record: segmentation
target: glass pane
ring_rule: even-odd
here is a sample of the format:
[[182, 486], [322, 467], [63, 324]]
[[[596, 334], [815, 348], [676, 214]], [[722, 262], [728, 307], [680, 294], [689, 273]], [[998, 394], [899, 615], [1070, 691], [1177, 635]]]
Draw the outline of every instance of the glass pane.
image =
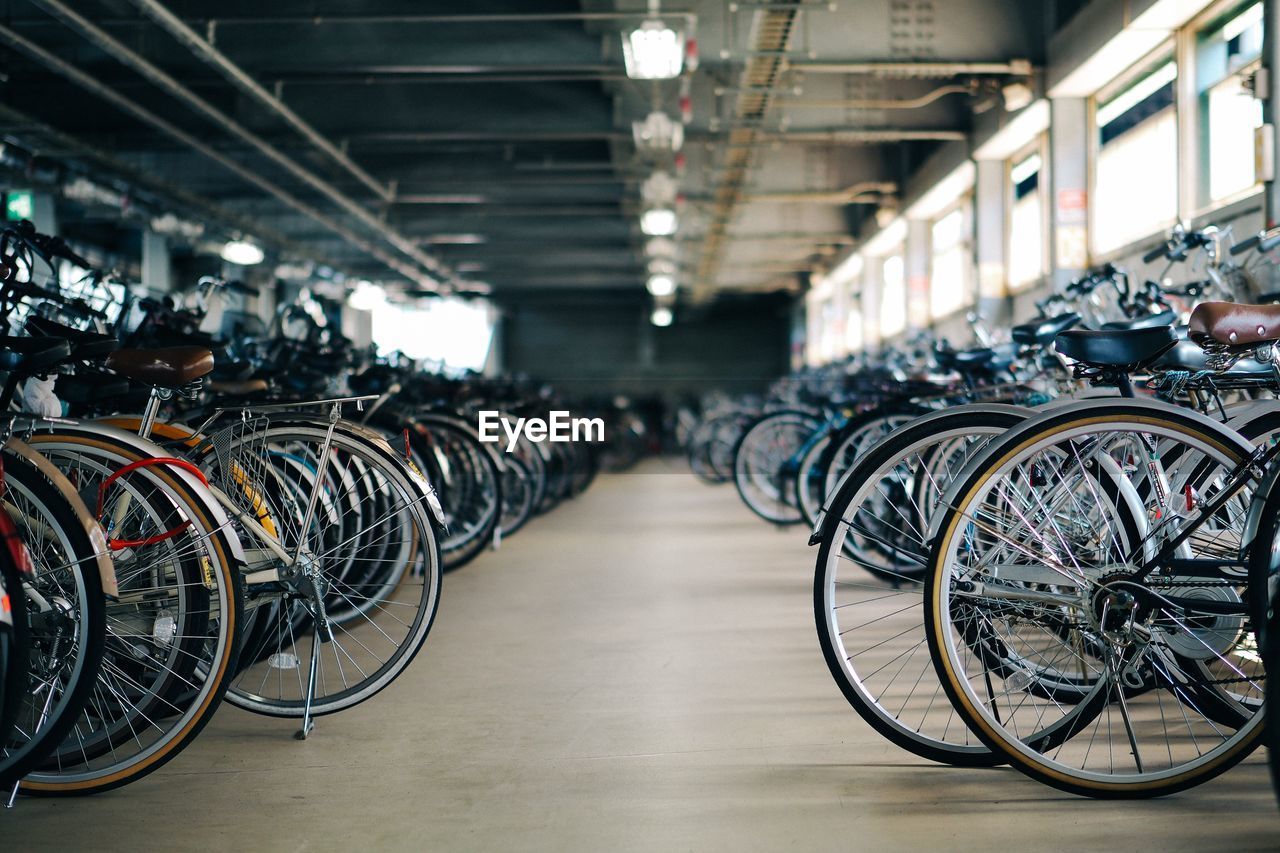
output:
[[1011, 212], [1009, 238], [1009, 282], [1014, 288], [1025, 286], [1039, 279], [1045, 270], [1042, 208], [1039, 191], [1035, 191], [1018, 198], [1014, 203]]
[[1145, 118], [1114, 136], [1099, 149], [1095, 173], [1094, 208], [1094, 245], [1097, 252], [1105, 252], [1157, 232], [1177, 217], [1177, 130], [1175, 113], [1171, 107]]

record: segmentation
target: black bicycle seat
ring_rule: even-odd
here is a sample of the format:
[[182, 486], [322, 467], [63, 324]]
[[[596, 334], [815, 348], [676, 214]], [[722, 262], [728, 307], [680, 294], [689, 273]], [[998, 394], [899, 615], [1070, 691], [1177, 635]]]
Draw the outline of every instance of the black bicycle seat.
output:
[[47, 337], [34, 338], [28, 337], [0, 336], [0, 369], [22, 376], [33, 376], [48, 372], [58, 365], [71, 359], [72, 346], [66, 339]]
[[119, 348], [119, 342], [112, 336], [78, 329], [43, 317], [32, 316], [27, 319], [25, 329], [30, 334], [37, 337], [48, 337], [64, 339], [71, 345], [73, 357], [78, 360], [99, 360]]
[[1176, 345], [1179, 337], [1174, 329], [1168, 325], [1151, 328], [1090, 330], [1073, 329], [1062, 332], [1055, 338], [1055, 347], [1058, 353], [1073, 361], [1092, 367], [1134, 370], [1149, 365]]
[[1171, 310], [1168, 310], [1142, 317], [1104, 323], [1101, 328], [1108, 331], [1156, 328], [1170, 326], [1176, 322], [1177, 318], [1175, 312]]
[[1011, 331], [1012, 340], [1016, 343], [1027, 346], [1046, 346], [1053, 342], [1058, 334], [1077, 325], [1081, 319], [1078, 314], [1068, 312], [1054, 317], [1037, 319], [1027, 323], [1014, 326]]

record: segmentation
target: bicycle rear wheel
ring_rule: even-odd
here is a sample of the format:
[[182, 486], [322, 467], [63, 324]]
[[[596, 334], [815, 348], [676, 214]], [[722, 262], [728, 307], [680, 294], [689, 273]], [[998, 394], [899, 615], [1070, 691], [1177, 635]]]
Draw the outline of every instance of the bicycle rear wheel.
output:
[[[299, 717], [305, 713], [308, 663], [317, 654], [316, 694], [310, 711], [316, 716], [332, 713], [360, 704], [390, 684], [411, 662], [426, 640], [438, 606], [441, 564], [436, 527], [429, 510], [430, 487], [384, 444], [339, 428], [326, 455], [326, 425], [276, 421], [266, 430], [266, 451], [271, 464], [266, 481], [257, 485], [278, 523], [281, 544], [291, 553], [300, 553], [302, 563], [324, 592], [325, 611], [333, 613], [332, 640], [315, 643], [314, 620], [304, 597], [275, 583], [249, 584], [245, 592], [251, 623], [241, 658], [242, 668], [234, 677], [226, 698], [237, 706], [270, 716]], [[305, 507], [314, 494], [325, 494], [323, 505], [304, 528]]]

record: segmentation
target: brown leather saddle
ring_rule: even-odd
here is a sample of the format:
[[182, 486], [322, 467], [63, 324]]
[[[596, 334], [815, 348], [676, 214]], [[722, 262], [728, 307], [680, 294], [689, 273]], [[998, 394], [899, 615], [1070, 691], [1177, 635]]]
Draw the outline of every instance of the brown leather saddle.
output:
[[121, 375], [155, 387], [168, 388], [180, 388], [210, 373], [214, 367], [214, 358], [210, 349], [194, 346], [181, 346], [155, 349], [121, 349], [110, 354], [105, 361], [105, 366]]
[[1222, 302], [1205, 302], [1196, 306], [1189, 317], [1187, 337], [1199, 344], [1215, 344], [1228, 347], [1245, 346], [1280, 340], [1280, 305], [1259, 305]]

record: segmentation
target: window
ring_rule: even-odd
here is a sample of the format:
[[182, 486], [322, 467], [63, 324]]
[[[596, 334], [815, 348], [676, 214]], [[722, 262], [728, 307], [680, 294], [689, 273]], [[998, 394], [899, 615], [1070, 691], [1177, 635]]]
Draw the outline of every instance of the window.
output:
[[904, 259], [901, 248], [896, 253], [884, 259], [882, 263], [882, 274], [880, 298], [880, 335], [882, 339], [904, 332], [906, 325], [906, 297]]
[[1254, 3], [1236, 9], [1201, 32], [1196, 41], [1196, 81], [1199, 127], [1200, 180], [1197, 203], [1202, 208], [1252, 189], [1257, 185], [1254, 163], [1254, 129], [1262, 125], [1262, 105], [1249, 89], [1248, 80], [1260, 65], [1263, 28], [1262, 3]]
[[1098, 146], [1095, 167], [1093, 201], [1094, 251], [1105, 253], [1157, 232], [1172, 224], [1177, 219], [1177, 123], [1174, 102], [1177, 67], [1172, 61], [1164, 61], [1136, 78], [1120, 91], [1097, 102], [1096, 119]]
[[493, 333], [493, 311], [486, 302], [447, 298], [433, 300], [413, 306], [384, 302], [374, 307], [372, 314], [372, 336], [380, 354], [398, 351], [413, 359], [423, 358], [441, 361], [449, 367], [478, 370], [483, 368], [488, 356]]
[[967, 206], [962, 204], [935, 221], [931, 228], [932, 257], [930, 283], [930, 314], [934, 320], [954, 313], [969, 304], [970, 279], [969, 270], [969, 250]]
[[861, 310], [856, 307], [850, 307], [845, 320], [845, 348], [847, 353], [854, 354], [862, 351], [864, 345], [863, 334], [863, 316]]
[[1044, 214], [1044, 193], [1041, 189], [1043, 166], [1042, 158], [1039, 153], [1033, 153], [1019, 160], [1015, 160], [1010, 170], [1011, 198], [1008, 245], [1008, 277], [1010, 288], [1015, 291], [1025, 288], [1041, 279], [1046, 269]]

